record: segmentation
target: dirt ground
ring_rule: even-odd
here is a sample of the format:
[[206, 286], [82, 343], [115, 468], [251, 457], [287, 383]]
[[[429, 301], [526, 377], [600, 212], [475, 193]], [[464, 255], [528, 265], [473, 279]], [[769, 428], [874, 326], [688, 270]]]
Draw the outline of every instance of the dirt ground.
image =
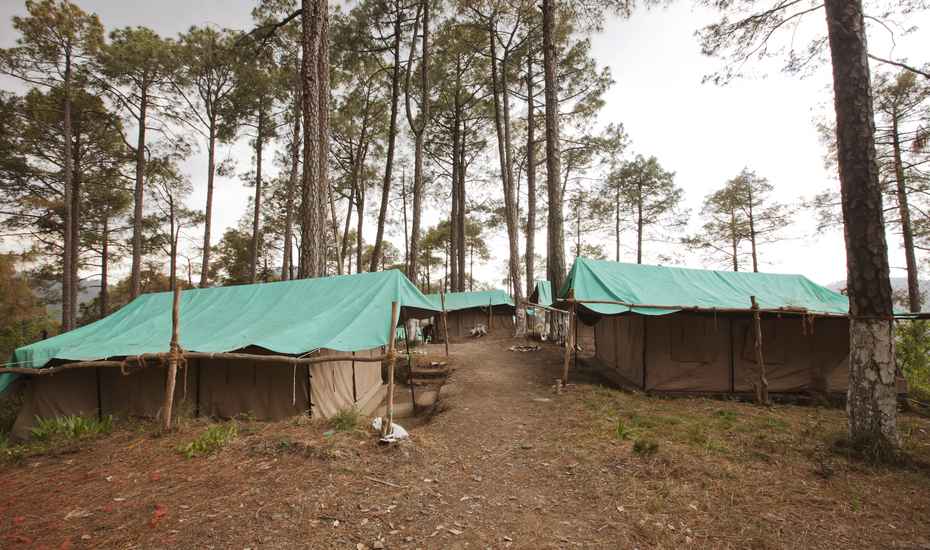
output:
[[[454, 375], [443, 389], [441, 410], [431, 417], [399, 422], [412, 432], [411, 440], [397, 446], [380, 446], [366, 429], [334, 433], [323, 423], [297, 420], [277, 423], [240, 422], [238, 438], [209, 457], [186, 458], [176, 450], [206, 428], [204, 421], [185, 420], [178, 432], [156, 438], [150, 424], [124, 425], [107, 436], [0, 466], [0, 548], [534, 548], [930, 548], [930, 471], [918, 465], [892, 468], [872, 468], [830, 451], [830, 438], [843, 431], [843, 410], [780, 405], [768, 409], [735, 402], [703, 399], [662, 399], [604, 389], [596, 376], [582, 367], [572, 375], [577, 384], [557, 396], [551, 388], [561, 369], [560, 350], [550, 346], [529, 354], [506, 351], [515, 341], [490, 340], [453, 346]], [[909, 454], [930, 463], [930, 421], [903, 414], [900, 426]]]

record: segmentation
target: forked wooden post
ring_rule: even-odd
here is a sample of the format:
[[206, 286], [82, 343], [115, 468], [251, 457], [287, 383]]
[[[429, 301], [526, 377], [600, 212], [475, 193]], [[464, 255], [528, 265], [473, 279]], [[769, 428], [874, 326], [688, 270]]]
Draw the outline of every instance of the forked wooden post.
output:
[[754, 348], [756, 361], [760, 371], [760, 378], [758, 383], [754, 384], [756, 388], [756, 399], [759, 404], [768, 405], [769, 401], [768, 384], [764, 359], [762, 339], [761, 318], [758, 304], [755, 296], [751, 296], [751, 309], [753, 314], [754, 332]]
[[179, 314], [180, 288], [177, 282], [175, 282], [173, 295], [172, 314], [172, 333], [170, 343], [170, 349], [168, 359], [168, 369], [166, 381], [163, 426], [164, 431], [170, 430], [172, 421], [172, 412], [179, 356]]
[[449, 355], [449, 344], [448, 331], [447, 310], [446, 312], [444, 293], [440, 293], [440, 296], [442, 308], [442, 314], [443, 334], [445, 349], [445, 356], [448, 357]]
[[397, 302], [392, 302], [391, 311], [391, 323], [389, 333], [388, 351], [387, 355], [388, 365], [388, 388], [386, 418], [382, 425], [381, 435], [386, 436], [392, 432], [392, 426], [394, 410], [394, 384], [396, 356], [395, 344], [396, 340], [396, 328], [398, 317], [398, 306]]
[[568, 314], [568, 333], [565, 342], [565, 350], [562, 379], [562, 384], [567, 386], [569, 371], [572, 355], [575, 351], [574, 328], [576, 313], [576, 305], [574, 301], [574, 294], [573, 289], [569, 289], [568, 299], [571, 305]]

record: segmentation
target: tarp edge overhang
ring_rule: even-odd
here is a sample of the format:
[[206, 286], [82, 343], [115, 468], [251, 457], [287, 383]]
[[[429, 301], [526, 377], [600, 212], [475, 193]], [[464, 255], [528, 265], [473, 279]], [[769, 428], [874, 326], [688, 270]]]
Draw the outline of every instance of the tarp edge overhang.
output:
[[[181, 293], [182, 347], [191, 352], [218, 353], [231, 352], [253, 346], [284, 355], [296, 355], [318, 349], [348, 352], [374, 348], [388, 344], [391, 302], [396, 300], [408, 318], [428, 317], [439, 311], [399, 270], [260, 284], [185, 290]], [[42, 368], [52, 360], [83, 361], [167, 352], [170, 337], [171, 291], [142, 295], [108, 317], [52, 338], [21, 347], [14, 351], [11, 362], [19, 367]], [[321, 307], [312, 315], [303, 315], [300, 306], [284, 310], [282, 304], [302, 304], [317, 303]], [[4, 372], [0, 377], [0, 393], [16, 378]], [[273, 303], [274, 307], [263, 309], [262, 300]], [[211, 320], [214, 332], [202, 330]], [[221, 334], [228, 326], [234, 337]], [[248, 311], [237, 311], [236, 306], [248, 306]], [[332, 311], [343, 306], [351, 310]], [[294, 334], [304, 333], [299, 340]]]
[[514, 303], [508, 294], [502, 290], [497, 289], [488, 291], [472, 291], [445, 293], [442, 295], [437, 293], [426, 295], [426, 298], [441, 312], [443, 296], [445, 301], [445, 308], [447, 312], [457, 311], [465, 309], [493, 306], [507, 306], [514, 307]]
[[[763, 311], [820, 316], [848, 316], [848, 302], [845, 296], [819, 285], [800, 275], [712, 271], [687, 268], [653, 266], [577, 258], [559, 292], [558, 308], [569, 305], [568, 294], [572, 290], [575, 303], [596, 315], [609, 316], [631, 313], [654, 316], [684, 311], [699, 311], [703, 312], [749, 310], [749, 296], [756, 296]], [[585, 300], [622, 303], [585, 303]], [[680, 303], [666, 303], [664, 299], [671, 299]]]

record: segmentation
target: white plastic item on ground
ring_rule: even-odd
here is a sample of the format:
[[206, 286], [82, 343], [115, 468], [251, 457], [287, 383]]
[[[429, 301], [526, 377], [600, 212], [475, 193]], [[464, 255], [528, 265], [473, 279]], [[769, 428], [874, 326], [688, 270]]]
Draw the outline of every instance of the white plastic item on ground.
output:
[[[394, 422], [392, 426], [391, 432], [381, 438], [381, 441], [386, 442], [394, 442], [403, 440], [409, 438], [409, 433], [401, 426]], [[380, 433], [383, 421], [381, 417], [378, 417], [373, 420], [371, 425], [374, 430]]]

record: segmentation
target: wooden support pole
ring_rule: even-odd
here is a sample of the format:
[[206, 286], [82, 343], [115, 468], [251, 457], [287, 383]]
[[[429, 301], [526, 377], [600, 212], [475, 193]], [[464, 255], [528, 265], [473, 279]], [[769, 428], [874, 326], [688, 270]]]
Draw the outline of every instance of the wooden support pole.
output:
[[445, 305], [445, 300], [444, 293], [440, 293], [440, 296], [442, 308], [442, 315], [443, 335], [445, 347], [445, 356], [448, 357], [449, 355], [449, 345], [448, 326], [447, 313]]
[[754, 327], [754, 348], [756, 361], [759, 368], [759, 382], [754, 384], [756, 391], [756, 398], [758, 403], [767, 406], [769, 402], [768, 384], [764, 359], [762, 339], [761, 321], [760, 310], [755, 296], [750, 296]]
[[493, 309], [492, 300], [494, 299], [489, 298], [488, 316], [488, 320], [487, 331], [489, 335], [490, 333], [492, 328], [493, 318]]
[[[565, 342], [565, 351], [563, 367], [562, 382], [563, 386], [568, 384], [569, 369], [575, 345], [574, 338], [574, 331], [573, 331], [576, 313], [575, 310], [576, 306], [572, 300], [570, 307], [568, 314], [568, 333]], [[569, 300], [573, 299], [573, 290], [569, 289]]]
[[173, 404], [175, 391], [178, 363], [180, 358], [179, 337], [179, 315], [180, 293], [180, 285], [176, 284], [174, 286], [172, 310], [172, 333], [170, 343], [168, 361], [168, 369], [166, 383], [163, 422], [163, 429], [166, 431], [171, 429]]
[[391, 309], [391, 323], [389, 333], [388, 349], [387, 353], [388, 367], [388, 388], [386, 418], [382, 423], [382, 429], [381, 433], [382, 437], [389, 435], [392, 431], [392, 426], [394, 410], [394, 385], [396, 354], [395, 346], [396, 338], [396, 329], [398, 318], [398, 306], [397, 302], [392, 302]]

